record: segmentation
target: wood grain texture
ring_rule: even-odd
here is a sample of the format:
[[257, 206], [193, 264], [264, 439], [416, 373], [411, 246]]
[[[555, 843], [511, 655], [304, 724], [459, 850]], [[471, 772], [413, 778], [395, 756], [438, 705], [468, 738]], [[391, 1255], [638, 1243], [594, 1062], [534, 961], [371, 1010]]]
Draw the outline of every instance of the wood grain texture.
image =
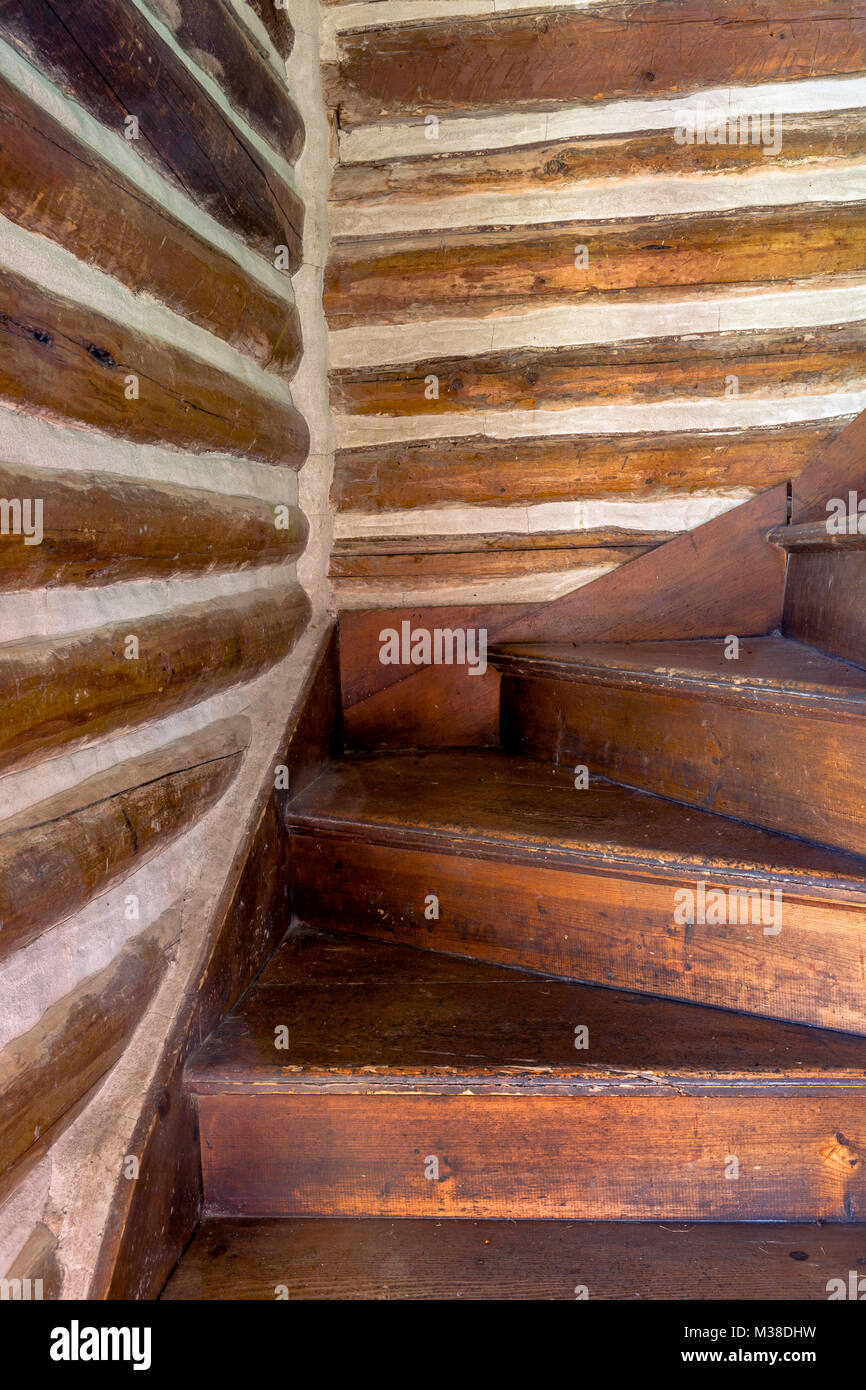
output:
[[810, 1301], [826, 1299], [828, 1281], [863, 1264], [866, 1238], [862, 1224], [841, 1226], [704, 1223], [677, 1227], [630, 1222], [382, 1220], [377, 1219], [205, 1219], [161, 1296], [166, 1300], [274, 1301], [276, 1289], [285, 1289], [290, 1300], [354, 1301], [359, 1300], [574, 1301], [576, 1287], [583, 1286], [591, 1300]]
[[454, 583], [576, 570], [601, 565], [623, 564], [668, 539], [666, 533], [630, 532], [612, 528], [596, 532], [556, 533], [521, 535], [481, 533], [464, 537], [394, 537], [336, 541], [331, 553], [330, 576], [335, 583], [365, 584], [378, 589], [389, 584], [402, 587], [420, 584], [453, 587]]
[[782, 628], [786, 636], [824, 650], [841, 659], [866, 666], [866, 619], [862, 597], [866, 589], [866, 554], [862, 548], [840, 549], [817, 551], [798, 550], [789, 554]]
[[866, 496], [866, 410], [824, 447], [806, 470], [793, 480], [791, 520], [796, 524], [827, 520], [829, 500], [836, 498], [848, 499], [849, 490], [856, 490], [861, 498]]
[[239, 718], [218, 722], [198, 732], [89, 778], [71, 789], [0, 822], [0, 959], [14, 953], [140, 868], [196, 822], [221, 798], [238, 772], [250, 735], [249, 720]]
[[623, 179], [656, 175], [717, 174], [836, 161], [859, 160], [866, 152], [866, 116], [860, 111], [777, 116], [781, 139], [778, 150], [765, 143], [680, 144], [673, 138], [674, 128], [623, 135], [566, 138], [474, 153], [447, 152], [401, 157], [397, 152], [391, 158], [338, 165], [334, 172], [329, 197], [341, 206], [381, 201], [389, 206], [445, 197], [484, 193], [547, 193], [595, 179]]
[[[634, 501], [708, 489], [769, 488], [801, 470], [842, 426], [840, 420], [752, 429], [653, 433], [555, 435], [501, 439], [478, 435], [404, 441], [337, 450], [331, 496], [338, 510], [371, 512], [459, 504], [512, 505], [625, 496]], [[724, 420], [724, 403], [719, 404], [720, 422]]]
[[[866, 800], [856, 769], [866, 755], [866, 672], [837, 662], [838, 692], [814, 687], [810, 693], [749, 685], [745, 675], [730, 673], [727, 689], [723, 683], [723, 642], [699, 644], [718, 648], [720, 681], [632, 679], [629, 672], [579, 680], [525, 679], [517, 672], [502, 682], [501, 728], [503, 747], [548, 760], [584, 764], [595, 774], [716, 813], [866, 855]], [[754, 644], [742, 642], [743, 667], [751, 664]]]
[[[0, 765], [4, 769], [31, 765], [59, 749], [90, 741], [188, 706], [268, 669], [288, 653], [307, 623], [310, 602], [298, 586], [287, 586], [174, 609], [168, 612], [66, 635], [8, 643], [0, 647], [0, 698], [5, 712], [0, 744]], [[139, 638], [138, 658], [126, 658], [129, 635]]]
[[379, 660], [382, 630], [408, 620], [417, 628], [486, 628], [489, 642], [555, 640], [629, 641], [726, 635], [737, 630], [758, 634], [780, 628], [785, 566], [782, 553], [766, 541], [767, 532], [785, 521], [787, 488], [779, 486], [690, 532], [678, 536], [572, 594], [545, 604], [372, 610], [342, 613], [342, 671], [348, 743], [360, 747], [487, 746], [498, 744], [499, 676], [491, 669], [482, 677], [470, 677], [464, 667], [383, 666]]
[[294, 33], [286, 9], [277, 9], [273, 0], [247, 0], [251, 7], [261, 20], [279, 53], [284, 58], [288, 57], [294, 42]]
[[[381, 755], [348, 762], [324, 774], [286, 813], [294, 835], [295, 908], [301, 920], [321, 928], [344, 925], [361, 934], [602, 984], [829, 1027], [866, 1032], [862, 994], [863, 860], [591, 778], [589, 789], [575, 789], [572, 771], [492, 753]], [[700, 882], [727, 892], [779, 891], [763, 905], [768, 922], [750, 920], [733, 922], [677, 923], [677, 893]], [[429, 894], [439, 898], [439, 918], [427, 916]]]
[[0, 1053], [0, 1171], [17, 1159], [116, 1062], [156, 992], [180, 929], [175, 913], [169, 913], [130, 942], [102, 971], [88, 977], [72, 992], [50, 1007], [32, 1030], [13, 1040]]
[[[137, 151], [212, 216], [272, 261], [276, 245], [287, 245], [294, 268], [302, 258], [303, 206], [297, 194], [265, 161], [203, 89], [182, 60], [159, 37], [142, 12], [123, 0], [5, 0], [0, 21], [0, 33], [29, 61], [39, 67], [108, 128], [123, 136], [126, 116], [137, 116], [140, 129]], [[291, 162], [300, 152], [303, 135], [299, 121], [294, 135], [283, 153]]]
[[[264, 394], [185, 351], [120, 324], [102, 314], [42, 290], [36, 283], [4, 269], [0, 274], [0, 399], [20, 411], [89, 426], [132, 441], [166, 444], [192, 452], [225, 452], [297, 469], [306, 458], [310, 430], [286, 393], [285, 400]], [[139, 397], [127, 400], [128, 376], [137, 377]]]
[[[735, 375], [739, 396], [778, 396], [861, 389], [865, 375], [866, 322], [826, 327], [768, 332], [699, 334], [562, 348], [534, 348], [451, 358], [430, 358], [406, 364], [333, 370], [331, 374], [331, 406], [341, 414], [367, 416], [436, 415], [473, 410], [540, 409], [724, 397], [728, 376]], [[429, 399], [428, 377], [437, 377], [439, 395]]]
[[[196, 489], [144, 482], [119, 475], [0, 466], [0, 497], [10, 503], [8, 531], [0, 537], [0, 593], [64, 585], [103, 585], [143, 577], [163, 579], [182, 574], [200, 574], [289, 561], [302, 553], [309, 530], [306, 519], [296, 506], [287, 508], [285, 527], [277, 528], [275, 508], [253, 497], [231, 497]], [[16, 520], [14, 500], [42, 501], [42, 541], [31, 545], [11, 529]]]
[[177, 220], [10, 83], [0, 77], [0, 212], [16, 224], [56, 241], [77, 256], [119, 280], [136, 293], [148, 293], [252, 357], [259, 364], [291, 378], [300, 357], [300, 327], [296, 307], [244, 271], [237, 262]]
[[[325, 280], [325, 308], [330, 328], [338, 329], [371, 322], [392, 323], [542, 308], [607, 295], [651, 292], [655, 298], [666, 289], [792, 283], [813, 278], [862, 273], [866, 266], [866, 218], [862, 204], [825, 208], [815, 206], [730, 213], [704, 214], [630, 221], [572, 223], [566, 227], [447, 232], [337, 243], [330, 257]], [[575, 265], [578, 247], [586, 247], [587, 263]]]
[[303, 124], [285, 86], [269, 63], [263, 60], [250, 41], [233, 5], [222, 0], [147, 0], [148, 6], [171, 31], [193, 61], [217, 81], [233, 107], [280, 153], [287, 149], [298, 149], [303, 140]]
[[326, 96], [338, 108], [344, 128], [375, 119], [485, 109], [500, 105], [600, 102], [619, 97], [650, 96], [732, 84], [756, 84], [862, 72], [866, 67], [866, 22], [857, 3], [830, 6], [809, 0], [770, 0], [759, 15], [743, 0], [656, 0], [651, 4], [608, 5], [579, 13], [571, 11], [385, 26], [340, 35], [337, 62], [327, 73]]
[[[57, 1256], [58, 1240], [51, 1230], [41, 1221], [36, 1223], [28, 1238], [15, 1257], [5, 1276], [9, 1281], [22, 1280], [22, 1295], [26, 1298], [59, 1299], [62, 1287], [63, 1272]], [[30, 1280], [30, 1295], [23, 1292]]]
[[[228, 873], [209, 938], [203, 945], [195, 980], [169, 1035], [130, 1144], [141, 1159], [141, 1176], [134, 1185], [121, 1178], [116, 1185], [90, 1290], [92, 1299], [155, 1299], [196, 1228], [201, 1204], [199, 1141], [194, 1101], [183, 1089], [182, 1070], [187, 1054], [203, 1040], [261, 969], [286, 931], [290, 918], [287, 834], [274, 787], [274, 776], [270, 770], [250, 815], [248, 832]], [[275, 760], [288, 766], [291, 787], [301, 789], [341, 747], [338, 652], [336, 630], [326, 632], [286, 727]]]

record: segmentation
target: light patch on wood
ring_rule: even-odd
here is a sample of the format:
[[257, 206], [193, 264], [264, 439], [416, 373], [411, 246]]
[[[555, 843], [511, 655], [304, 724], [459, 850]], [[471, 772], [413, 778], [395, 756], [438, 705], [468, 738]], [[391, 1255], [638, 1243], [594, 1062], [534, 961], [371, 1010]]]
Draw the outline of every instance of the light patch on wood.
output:
[[[481, 603], [500, 604], [506, 603], [547, 602], [573, 592], [614, 569], [617, 565], [606, 564], [565, 571], [524, 574], [513, 577], [466, 584], [454, 579], [444, 584], [410, 587], [399, 587], [373, 583], [360, 585], [335, 581], [333, 585], [338, 607], [345, 609], [367, 609], [373, 607], [404, 607], [417, 605], [446, 606]], [[455, 557], [455, 571], [460, 567]]]

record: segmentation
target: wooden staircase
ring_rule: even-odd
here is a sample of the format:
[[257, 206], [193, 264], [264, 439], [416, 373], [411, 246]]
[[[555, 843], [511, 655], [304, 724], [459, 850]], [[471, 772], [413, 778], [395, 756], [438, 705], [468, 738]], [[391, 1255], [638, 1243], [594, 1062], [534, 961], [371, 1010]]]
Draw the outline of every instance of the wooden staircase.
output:
[[[502, 749], [347, 752], [287, 803], [295, 925], [252, 989], [189, 1061], [185, 1082], [198, 1103], [206, 1222], [166, 1289], [165, 1297], [496, 1298], [826, 1298], [826, 1279], [866, 1257], [866, 1096], [866, 820], [861, 769], [866, 748], [866, 669], [854, 663], [848, 615], [863, 580], [864, 542], [800, 524], [767, 537], [789, 555], [781, 632], [665, 642], [501, 644], [490, 657], [501, 673]], [[738, 1223], [801, 1223], [771, 1228], [773, 1256], [754, 1261], [762, 1228]], [[670, 1222], [694, 1222], [672, 1254]], [[813, 1223], [829, 1223], [816, 1253]]]

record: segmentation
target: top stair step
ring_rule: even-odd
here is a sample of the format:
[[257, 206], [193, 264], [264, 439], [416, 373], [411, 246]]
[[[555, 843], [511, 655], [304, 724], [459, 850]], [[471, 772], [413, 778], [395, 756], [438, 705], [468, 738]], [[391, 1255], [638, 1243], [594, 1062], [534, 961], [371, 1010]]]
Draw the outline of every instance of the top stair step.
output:
[[866, 534], [859, 531], [829, 531], [827, 519], [792, 525], [784, 525], [776, 527], [768, 533], [768, 541], [788, 551], [841, 551], [866, 550]]

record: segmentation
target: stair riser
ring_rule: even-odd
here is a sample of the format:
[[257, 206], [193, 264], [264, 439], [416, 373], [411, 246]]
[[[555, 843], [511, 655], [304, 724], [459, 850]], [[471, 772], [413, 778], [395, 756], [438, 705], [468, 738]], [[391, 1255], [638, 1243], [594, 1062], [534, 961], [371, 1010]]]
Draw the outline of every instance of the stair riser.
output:
[[[582, 981], [866, 1034], [866, 995], [863, 963], [866, 958], [866, 910], [782, 894], [780, 931], [766, 934], [762, 924], [677, 924], [677, 892], [687, 887], [698, 897], [696, 876], [564, 869], [375, 844], [352, 838], [321, 837], [296, 833], [292, 842], [295, 911], [303, 922], [328, 929], [344, 928], [367, 936], [534, 970]], [[426, 918], [428, 895], [438, 897], [438, 920]]]
[[759, 703], [735, 704], [698, 693], [675, 694], [577, 682], [508, 677], [502, 681], [501, 725], [503, 748], [546, 761], [587, 765], [590, 772], [703, 809], [835, 847], [866, 855], [866, 722], [834, 715], [819, 716], [807, 707], [780, 712]]
[[866, 607], [862, 601], [866, 590], [866, 550], [846, 552], [796, 552], [789, 555], [783, 627], [785, 635], [847, 661], [866, 666]]
[[707, 1098], [675, 1095], [661, 1087], [653, 1095], [548, 1098], [543, 1096], [455, 1097], [272, 1094], [199, 1097], [205, 1208], [209, 1215], [624, 1219], [629, 1220], [862, 1220], [866, 1207], [866, 1129], [864, 1125], [866, 1090], [838, 1095], [766, 1092]]

